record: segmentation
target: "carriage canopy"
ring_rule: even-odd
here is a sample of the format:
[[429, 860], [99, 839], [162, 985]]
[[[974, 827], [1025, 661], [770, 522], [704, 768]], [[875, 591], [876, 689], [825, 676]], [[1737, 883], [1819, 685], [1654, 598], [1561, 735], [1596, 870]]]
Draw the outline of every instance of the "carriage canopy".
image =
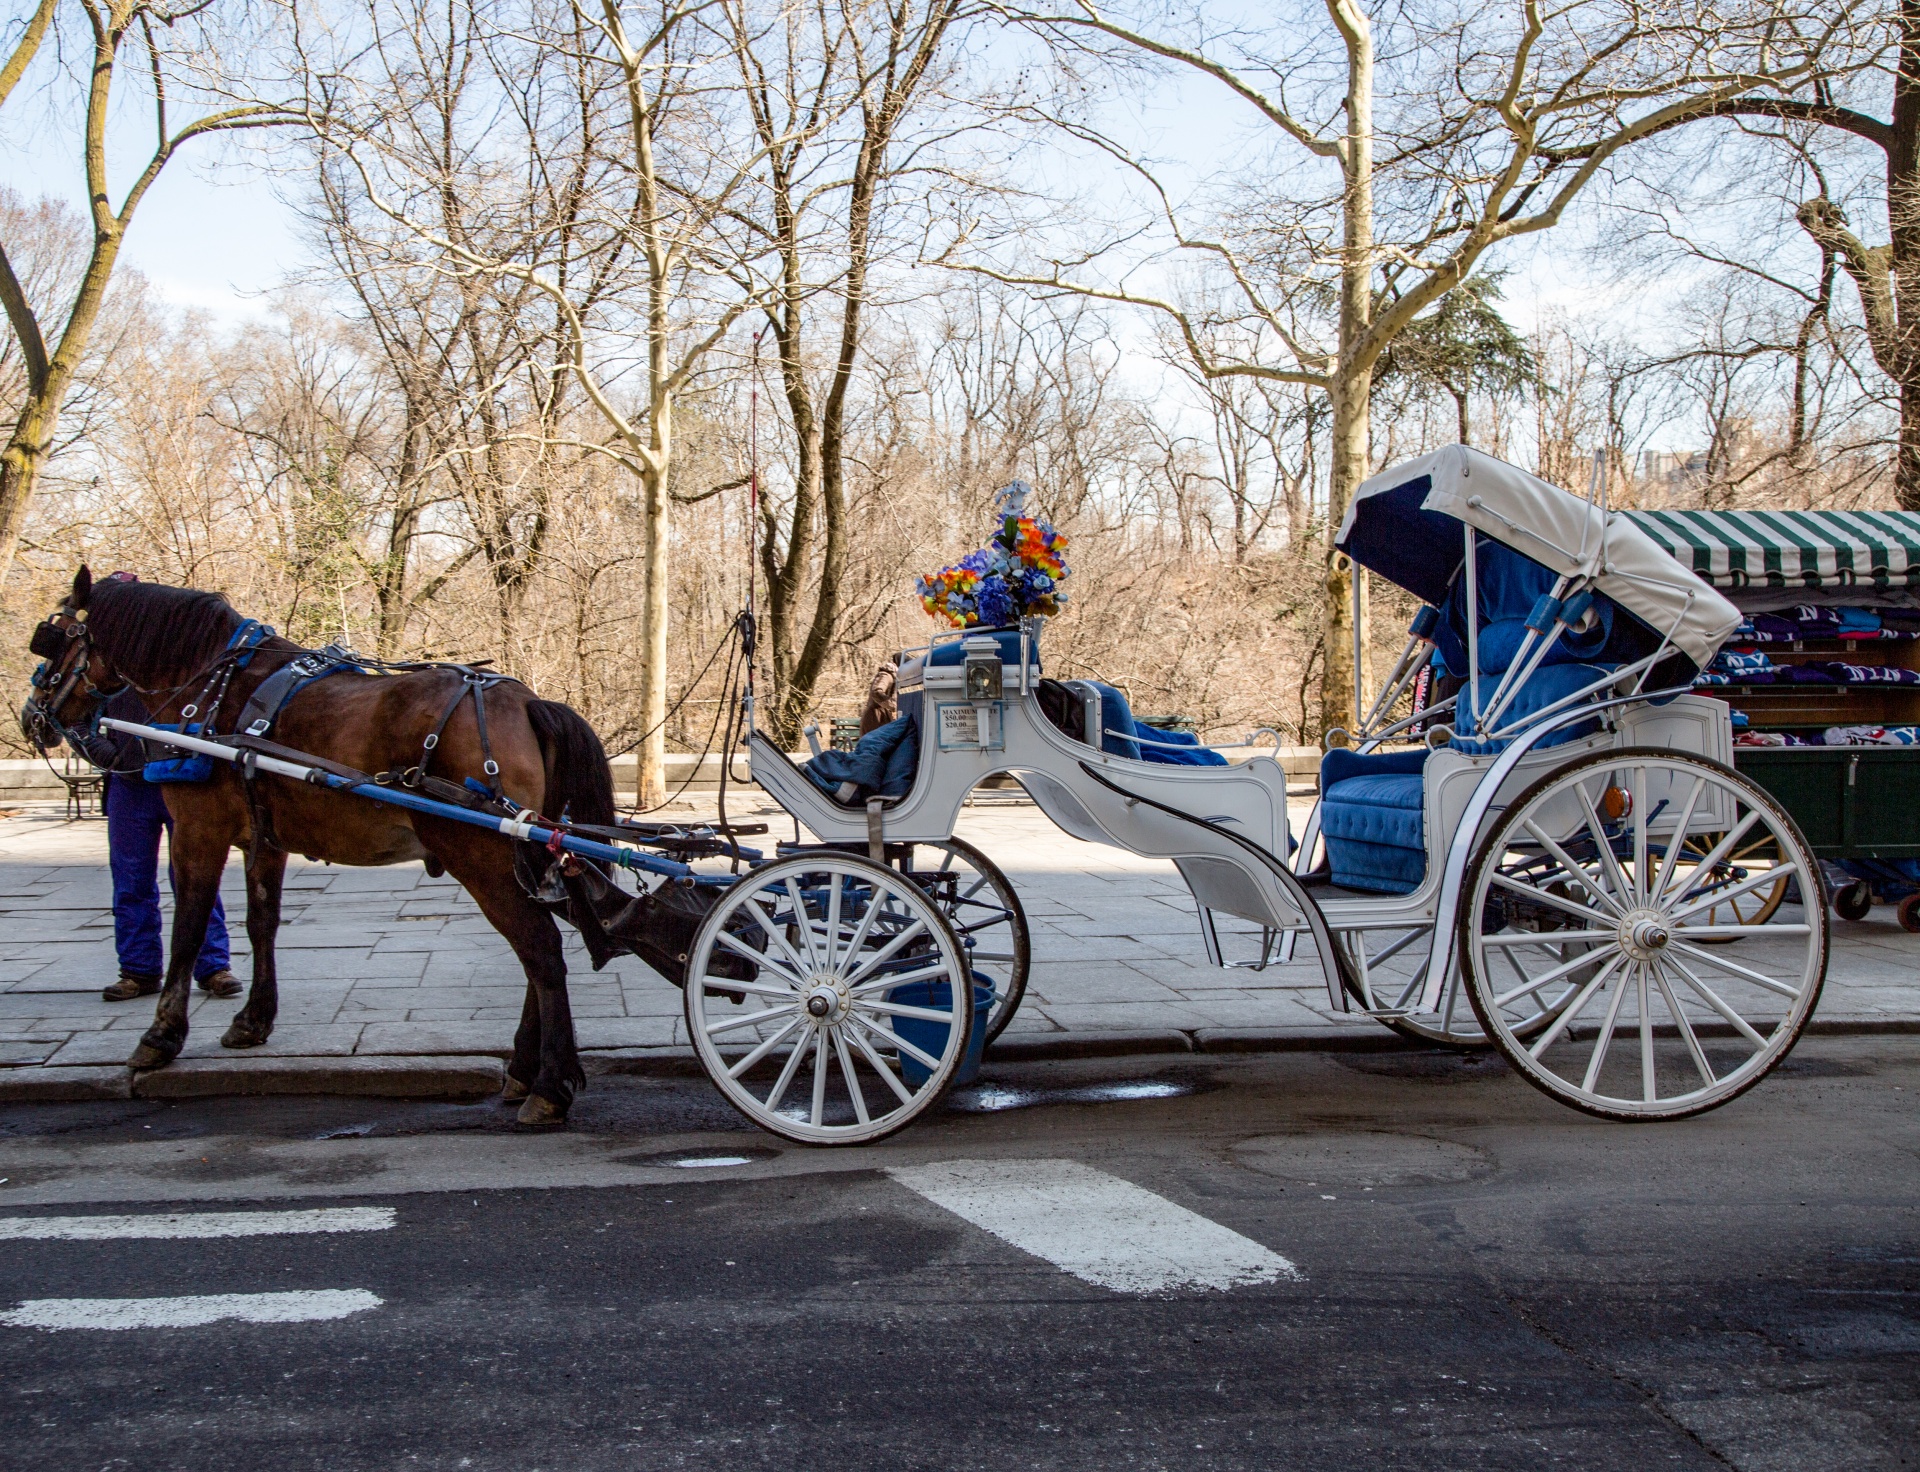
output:
[[1482, 452], [1458, 444], [1399, 465], [1365, 481], [1354, 495], [1335, 543], [1355, 561], [1437, 606], [1444, 600], [1463, 559], [1463, 526], [1469, 526], [1557, 574], [1591, 579], [1593, 589], [1671, 640], [1696, 665], [1704, 668], [1741, 620], [1738, 610], [1631, 519], [1602, 509], [1548, 482]]

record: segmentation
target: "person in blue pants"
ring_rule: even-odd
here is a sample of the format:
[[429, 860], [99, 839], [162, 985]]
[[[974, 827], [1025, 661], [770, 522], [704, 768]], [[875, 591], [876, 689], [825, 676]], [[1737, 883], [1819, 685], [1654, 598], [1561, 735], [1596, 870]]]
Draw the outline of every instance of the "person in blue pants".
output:
[[[159, 992], [165, 968], [158, 881], [160, 843], [163, 833], [171, 842], [172, 824], [161, 786], [146, 782], [141, 775], [143, 749], [136, 739], [114, 736], [115, 750], [105, 793], [116, 949], [120, 978], [102, 991], [106, 1001], [124, 1001]], [[244, 988], [230, 969], [229, 943], [222, 906], [217, 897], [193, 974], [200, 988], [218, 998], [238, 997]], [[127, 691], [109, 704], [106, 714], [122, 719], [145, 722], [147, 713]], [[114, 708], [131, 700], [131, 709]]]

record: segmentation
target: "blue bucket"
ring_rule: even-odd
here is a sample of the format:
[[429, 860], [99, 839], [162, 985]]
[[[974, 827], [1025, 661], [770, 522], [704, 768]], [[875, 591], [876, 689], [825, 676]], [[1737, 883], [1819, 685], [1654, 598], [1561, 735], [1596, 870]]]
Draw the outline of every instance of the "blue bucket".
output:
[[[956, 1085], [970, 1083], [979, 1073], [986, 1040], [986, 1031], [994, 993], [990, 980], [975, 970], [973, 990], [974, 1009], [970, 1036], [963, 1060], [955, 1078]], [[912, 1017], [894, 1017], [889, 1019], [896, 1034], [931, 1056], [939, 1058], [946, 1049], [950, 1028], [939, 1023]], [[886, 993], [888, 1000], [905, 1005], [939, 1009], [951, 1006], [949, 984], [944, 981], [920, 981], [905, 984]], [[899, 1060], [904, 1081], [916, 1088], [930, 1077], [928, 1070], [910, 1055], [902, 1053]]]

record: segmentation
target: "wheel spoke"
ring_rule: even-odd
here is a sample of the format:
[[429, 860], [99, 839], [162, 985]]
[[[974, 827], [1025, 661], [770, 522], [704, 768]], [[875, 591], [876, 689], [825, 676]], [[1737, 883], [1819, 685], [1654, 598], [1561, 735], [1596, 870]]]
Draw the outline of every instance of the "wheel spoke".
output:
[[706, 1026], [706, 1033], [711, 1036], [757, 1026], [797, 1012], [797, 1003], [786, 1006], [756, 1009], [731, 1018], [725, 1018]]
[[916, 918], [912, 924], [897, 934], [884, 946], [855, 970], [845, 975], [844, 980], [851, 984], [856, 983], [897, 954], [907, 943], [919, 936], [927, 934], [926, 925]]
[[1572, 1001], [1564, 1008], [1548, 1030], [1528, 1049], [1529, 1055], [1536, 1061], [1570, 1024], [1591, 998], [1593, 994], [1622, 963], [1625, 957], [1616, 954], [1598, 973], [1586, 983]]
[[1514, 969], [1522, 978], [1524, 985], [1495, 997], [1495, 1005], [1504, 1007], [1524, 996], [1530, 995], [1560, 979], [1585, 965], [1598, 964], [1599, 953], [1584, 953], [1564, 962], [1538, 978], [1528, 980], [1515, 964]]
[[838, 974], [835, 944], [839, 933], [843, 882], [842, 874], [830, 873], [828, 912], [823, 937], [825, 952], [825, 970], [830, 974]]
[[800, 976], [794, 973], [765, 953], [754, 949], [726, 930], [721, 930], [716, 936], [716, 943], [753, 962], [758, 968], [762, 968], [791, 983], [790, 991], [797, 990], [802, 984]]
[[770, 1112], [777, 1111], [780, 1103], [802, 1063], [807, 1051], [806, 1042], [804, 1038], [793, 1047], [783, 1068], [776, 1081], [772, 1091], [764, 1102], [764, 1107]]
[[1656, 960], [1652, 967], [1655, 981], [1675, 1021], [1676, 1027], [1685, 1041], [1694, 1065], [1706, 1085], [1711, 1086], [1718, 1081], [1691, 1023], [1680, 1007], [1662, 968]]
[[[1694, 872], [1705, 872], [1709, 874], [1725, 859], [1728, 852], [1761, 816], [1759, 809], [1751, 807], [1745, 817], [1739, 820], [1696, 865]], [[1664, 892], [1655, 897], [1655, 903], [1662, 903], [1668, 898]]]
[[785, 879], [784, 886], [794, 910], [797, 925], [801, 932], [807, 952], [807, 971], [817, 971], [821, 969], [822, 963], [815, 941], [815, 934], [810, 912], [798, 887], [797, 876], [790, 875]]
[[1618, 983], [1612, 990], [1612, 995], [1587, 1066], [1581, 1087], [1584, 1092], [1592, 1093], [1611, 1043], [1620, 1010], [1626, 994], [1628, 971], [1622, 970]]
[[1634, 827], [1634, 864], [1633, 883], [1636, 902], [1645, 903], [1649, 894], [1647, 870], [1648, 852], [1648, 838], [1646, 800], [1646, 766], [1638, 763], [1633, 770], [1632, 819]]
[[[1606, 914], [1597, 912], [1591, 907], [1585, 907], [1547, 891], [1523, 884], [1502, 873], [1495, 873], [1491, 879], [1492, 883], [1542, 905], [1559, 910], [1587, 922], [1607, 918]], [[1608, 908], [1615, 914], [1623, 913], [1608, 900]]]
[[937, 1072], [941, 1065], [941, 1060], [932, 1056], [891, 1029], [877, 1025], [859, 1014], [849, 1014], [852, 1022], [914, 1059], [931, 1072]]
[[1584, 813], [1589, 835], [1593, 839], [1600, 862], [1599, 866], [1620, 899], [1620, 909], [1630, 907], [1633, 901], [1633, 890], [1627, 883], [1612, 852], [1611, 840], [1607, 836], [1604, 824], [1582, 782], [1575, 781], [1573, 788]]
[[1696, 775], [1687, 799], [1683, 806], [1673, 837], [1668, 845], [1649, 895], [1657, 896], [1664, 894], [1678, 856], [1684, 849], [1687, 831], [1700, 796], [1706, 784], [1705, 775]]
[[701, 979], [701, 986], [704, 992], [738, 993], [755, 996], [769, 997], [778, 1000], [793, 1001], [798, 994], [793, 986], [778, 987], [764, 983], [714, 976], [710, 974]]
[[1618, 943], [1619, 929], [1597, 930], [1520, 932], [1502, 932], [1479, 937], [1482, 946], [1494, 946], [1514, 949], [1532, 947], [1550, 948], [1564, 943], [1581, 942]]
[[1757, 871], [1724, 889], [1718, 889], [1694, 899], [1680, 908], [1669, 911], [1668, 918], [1671, 923], [1682, 922], [1692, 915], [1727, 903], [1764, 885], [1771, 885], [1786, 877], [1800, 877], [1797, 865], [1789, 869], [1774, 869]]
[[810, 1123], [816, 1127], [823, 1125], [828, 1063], [827, 1029], [823, 1027], [815, 1030], [816, 1043], [810, 1114]]
[[835, 1051], [853, 1103], [857, 1121], [863, 1125], [871, 1124], [871, 1120], [862, 1089], [855, 1075], [854, 1066], [849, 1055], [842, 1028], [836, 1026], [832, 1031]]
[[954, 1018], [954, 1011], [943, 1012], [928, 1008], [895, 1003], [876, 999], [863, 999], [858, 1005], [858, 1010], [952, 1025]]
[[1680, 927], [1679, 934], [1687, 939], [1702, 939], [1719, 938], [1740, 939], [1758, 937], [1767, 939], [1809, 935], [1812, 927], [1798, 923], [1766, 924], [1738, 923]]
[[1767, 1045], [1766, 1039], [1688, 968], [1669, 952], [1666, 960], [1701, 998], [1739, 1033], [1750, 1041], [1757, 1050], [1764, 1050]]
[[915, 970], [885, 977], [849, 987], [848, 994], [853, 997], [862, 998], [874, 993], [881, 992], [913, 982], [949, 976], [947, 963], [940, 961]]
[[759, 895], [751, 895], [745, 899], [744, 906], [754, 914], [770, 944], [777, 946], [786, 958], [796, 977], [804, 976], [810, 969], [807, 963], [791, 946], [783, 933], [784, 927], [777, 925], [760, 904]]
[[1636, 965], [1637, 1000], [1640, 1016], [1640, 1045], [1643, 1098], [1642, 1102], [1650, 1104], [1658, 1101], [1653, 1027], [1647, 979], [1647, 965], [1643, 962]]
[[[797, 1014], [787, 1025], [762, 1041], [759, 1045], [728, 1068], [728, 1077], [736, 1079], [740, 1078], [766, 1056], [796, 1029], [808, 1021], [804, 1014]], [[792, 1053], [796, 1058], [805, 1051], [802, 1045], [796, 1044]], [[708, 1032], [709, 1038], [717, 1029], [709, 1028]], [[784, 1089], [784, 1081], [789, 1075], [784, 1073], [782, 1077]]]
[[1698, 960], [1776, 994], [1797, 1001], [1801, 994], [1800, 990], [1730, 960], [1720, 953], [1704, 950], [1676, 938], [1671, 944]]
[[[1577, 863], [1567, 854], [1559, 842], [1547, 834], [1536, 824], [1529, 820], [1523, 823], [1523, 828], [1565, 871], [1569, 877], [1575, 879], [1592, 894], [1602, 907], [1616, 914], [1621, 913], [1623, 908], [1618, 902], [1596, 883], [1584, 866]], [[1574, 906], [1571, 901], [1561, 901], [1562, 905], [1578, 913], [1591, 914], [1591, 907]]]
[[867, 1060], [870, 1066], [887, 1084], [903, 1105], [911, 1105], [914, 1101], [914, 1095], [889, 1067], [867, 1040], [863, 1032], [850, 1028], [848, 1032], [854, 1045]]

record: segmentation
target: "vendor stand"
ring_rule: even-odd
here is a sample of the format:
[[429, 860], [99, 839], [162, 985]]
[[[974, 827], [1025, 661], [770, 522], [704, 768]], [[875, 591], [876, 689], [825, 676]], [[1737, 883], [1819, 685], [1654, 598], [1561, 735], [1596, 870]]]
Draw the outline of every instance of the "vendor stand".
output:
[[[1747, 618], [1695, 686], [1727, 701], [1735, 713], [1735, 767], [1773, 793], [1789, 809], [1824, 866], [1835, 910], [1845, 919], [1863, 919], [1876, 899], [1897, 904], [1904, 928], [1920, 932], [1920, 512], [1666, 511], [1628, 512], [1631, 520], [1736, 605]], [[1762, 893], [1753, 903], [1757, 908], [1786, 898]]]

